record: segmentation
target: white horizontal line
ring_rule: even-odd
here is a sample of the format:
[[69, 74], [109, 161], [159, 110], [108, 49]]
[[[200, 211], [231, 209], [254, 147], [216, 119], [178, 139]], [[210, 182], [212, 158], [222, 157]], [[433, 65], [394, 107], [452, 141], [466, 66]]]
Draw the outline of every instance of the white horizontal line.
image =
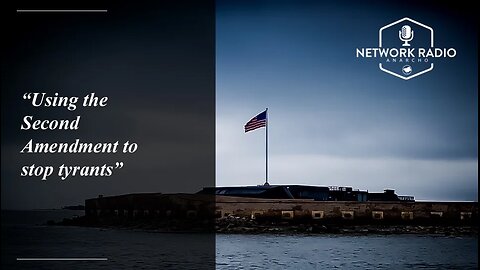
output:
[[15, 260], [20, 261], [106, 261], [109, 259], [107, 258], [18, 258]]
[[80, 13], [104, 13], [109, 11], [105, 9], [102, 10], [16, 10], [18, 14], [19, 13], [60, 13], [67, 12], [71, 13], [75, 12]]

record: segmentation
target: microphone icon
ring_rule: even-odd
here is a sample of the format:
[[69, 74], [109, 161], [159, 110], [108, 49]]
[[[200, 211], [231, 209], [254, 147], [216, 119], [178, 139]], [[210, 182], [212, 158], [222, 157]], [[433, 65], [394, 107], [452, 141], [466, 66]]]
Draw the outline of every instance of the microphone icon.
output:
[[409, 25], [404, 25], [399, 32], [399, 39], [405, 43], [403, 44], [401, 45], [403, 46], [410, 46], [409, 41], [413, 40], [414, 34], [414, 32]]

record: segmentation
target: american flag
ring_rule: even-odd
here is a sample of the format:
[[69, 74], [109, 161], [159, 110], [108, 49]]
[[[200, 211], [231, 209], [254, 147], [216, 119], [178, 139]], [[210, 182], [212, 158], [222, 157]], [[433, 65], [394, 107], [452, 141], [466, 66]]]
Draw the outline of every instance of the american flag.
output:
[[266, 127], [267, 123], [267, 112], [265, 109], [265, 111], [252, 118], [252, 119], [245, 124], [244, 129], [245, 127], [245, 132], [253, 131], [254, 130], [262, 127]]

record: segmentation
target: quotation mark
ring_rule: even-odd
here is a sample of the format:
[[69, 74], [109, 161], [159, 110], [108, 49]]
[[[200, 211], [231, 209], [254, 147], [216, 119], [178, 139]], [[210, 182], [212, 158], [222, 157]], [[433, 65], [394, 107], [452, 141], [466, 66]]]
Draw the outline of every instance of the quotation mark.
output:
[[115, 168], [118, 169], [123, 168], [124, 164], [123, 162], [116, 162], [115, 164]]
[[31, 97], [32, 93], [24, 93], [23, 98], [24, 99], [31, 99]]

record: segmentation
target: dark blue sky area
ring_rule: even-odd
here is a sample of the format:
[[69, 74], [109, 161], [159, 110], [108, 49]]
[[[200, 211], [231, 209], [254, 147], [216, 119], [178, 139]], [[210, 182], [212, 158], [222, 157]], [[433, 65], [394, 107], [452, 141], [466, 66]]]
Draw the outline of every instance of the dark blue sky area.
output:
[[[477, 29], [474, 17], [464, 9], [425, 2], [420, 6], [414, 2], [376, 2], [336, 1], [328, 4], [316, 1], [217, 1], [217, 185], [262, 183], [264, 150], [264, 131], [244, 135], [242, 131], [243, 124], [265, 107], [269, 107], [271, 158], [271, 182], [276, 183], [296, 183], [326, 185], [346, 185], [373, 190], [380, 190], [388, 187], [416, 196], [420, 199], [477, 200], [478, 75], [478, 54]], [[404, 17], [410, 17], [435, 29], [435, 47], [455, 47], [458, 55], [452, 59], [433, 60], [435, 67], [433, 71], [413, 79], [405, 81], [380, 71], [378, 67], [379, 60], [355, 58], [355, 48], [378, 46], [378, 28]]]

